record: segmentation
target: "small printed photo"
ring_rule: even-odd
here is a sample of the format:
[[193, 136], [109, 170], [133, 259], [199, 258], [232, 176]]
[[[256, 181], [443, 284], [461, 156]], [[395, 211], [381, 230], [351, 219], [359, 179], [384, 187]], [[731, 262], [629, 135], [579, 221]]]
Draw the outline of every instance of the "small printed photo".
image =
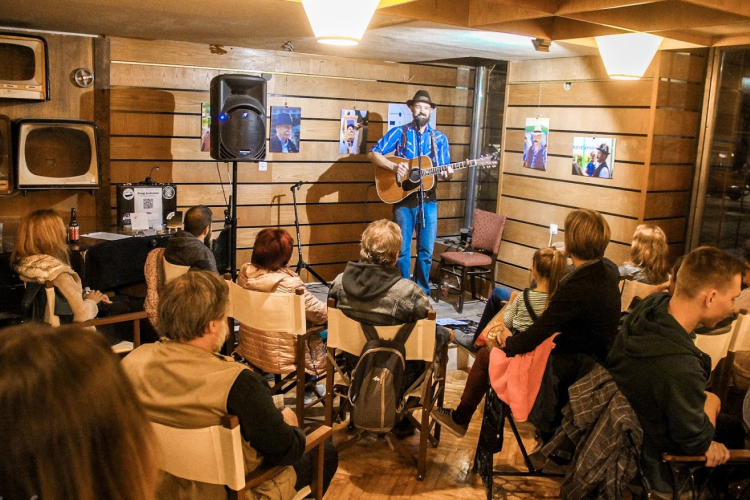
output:
[[301, 107], [271, 106], [271, 120], [270, 141], [269, 150], [273, 153], [299, 153], [300, 131]]
[[339, 154], [366, 154], [367, 150], [368, 110], [341, 110], [341, 120], [340, 135]]
[[210, 152], [210, 126], [211, 122], [210, 111], [210, 103], [201, 103], [201, 152]]
[[615, 159], [615, 147], [616, 139], [612, 138], [574, 137], [572, 173], [575, 175], [602, 178], [612, 178]]
[[538, 170], [546, 171], [547, 155], [547, 148], [549, 132], [549, 118], [527, 118], [525, 126], [523, 156], [523, 167]]

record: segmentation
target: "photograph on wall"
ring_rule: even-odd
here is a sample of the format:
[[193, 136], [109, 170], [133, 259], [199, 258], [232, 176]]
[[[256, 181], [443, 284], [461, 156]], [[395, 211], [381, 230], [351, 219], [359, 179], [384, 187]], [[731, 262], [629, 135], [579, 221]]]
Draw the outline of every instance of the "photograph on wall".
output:
[[549, 132], [549, 118], [527, 118], [525, 123], [524, 142], [523, 167], [538, 170], [546, 171], [547, 163], [547, 148]]
[[[388, 108], [388, 130], [393, 128], [402, 126], [415, 120], [410, 107], [404, 103], [389, 103]], [[430, 117], [429, 124], [432, 129], [436, 129], [436, 121], [437, 109], [433, 109]]]
[[340, 135], [339, 154], [367, 154], [368, 110], [345, 110], [341, 109]]
[[573, 162], [572, 171], [574, 175], [604, 178], [612, 178], [615, 158], [615, 138], [573, 137]]
[[201, 103], [201, 152], [210, 152], [210, 125], [211, 121], [210, 114], [210, 103]]
[[271, 106], [271, 119], [270, 142], [269, 148], [272, 153], [299, 153], [300, 131], [301, 107]]

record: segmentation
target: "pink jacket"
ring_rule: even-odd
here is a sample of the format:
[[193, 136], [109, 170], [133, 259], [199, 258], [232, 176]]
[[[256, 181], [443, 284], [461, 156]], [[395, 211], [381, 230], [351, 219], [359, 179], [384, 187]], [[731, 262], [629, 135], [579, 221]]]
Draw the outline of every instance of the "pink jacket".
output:
[[489, 371], [491, 385], [500, 399], [510, 406], [514, 419], [521, 422], [526, 421], [538, 394], [550, 354], [555, 345], [553, 339], [558, 335], [557, 333], [547, 339], [531, 352], [507, 358], [504, 351], [498, 348], [491, 349]]
[[[295, 338], [291, 335], [274, 332], [262, 332], [252, 329], [246, 325], [240, 325], [239, 343], [235, 351], [255, 366], [269, 373], [287, 374], [295, 370]], [[246, 289], [269, 293], [292, 293], [299, 288], [304, 288], [304, 284], [297, 274], [286, 268], [274, 272], [259, 269], [250, 264], [243, 264], [236, 283]], [[306, 347], [306, 373], [313, 375], [321, 375], [325, 372], [326, 354], [325, 344], [318, 335], [314, 335]], [[327, 305], [306, 290], [304, 294], [307, 322], [314, 324], [319, 324], [327, 322]]]

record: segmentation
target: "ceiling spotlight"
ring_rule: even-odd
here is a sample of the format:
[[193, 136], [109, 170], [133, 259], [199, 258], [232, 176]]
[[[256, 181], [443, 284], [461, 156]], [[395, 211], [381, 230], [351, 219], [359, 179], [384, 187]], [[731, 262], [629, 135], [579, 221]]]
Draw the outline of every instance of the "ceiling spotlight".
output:
[[536, 38], [531, 41], [535, 50], [541, 52], [549, 52], [551, 44], [551, 40], [547, 40], [542, 38]]
[[281, 47], [286, 51], [291, 52], [293, 52], [294, 51], [294, 47], [291, 41], [289, 40], [283, 43]]

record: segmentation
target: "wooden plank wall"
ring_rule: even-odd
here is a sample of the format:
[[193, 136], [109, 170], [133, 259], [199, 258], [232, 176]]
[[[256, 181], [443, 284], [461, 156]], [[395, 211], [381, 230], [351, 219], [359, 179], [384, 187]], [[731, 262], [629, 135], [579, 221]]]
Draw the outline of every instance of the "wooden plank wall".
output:
[[[178, 183], [178, 205], [183, 209], [200, 202], [213, 207], [216, 230], [221, 227], [224, 201], [230, 190], [227, 173], [231, 166], [213, 161], [208, 154], [200, 151], [200, 103], [209, 101], [209, 82], [218, 74], [239, 71], [265, 72], [274, 74], [268, 85], [268, 106], [297, 106], [302, 108], [300, 154], [267, 154], [268, 171], [260, 172], [256, 163], [240, 164], [238, 206], [238, 263], [248, 262], [256, 233], [264, 227], [281, 226], [294, 235], [294, 217], [290, 187], [299, 180], [305, 182], [297, 196], [304, 258], [326, 279], [332, 279], [350, 260], [358, 258], [360, 236], [368, 221], [391, 217], [391, 207], [379, 202], [373, 186], [374, 168], [364, 155], [340, 155], [338, 149], [340, 109], [367, 109], [371, 116], [368, 140], [372, 143], [384, 135], [388, 102], [405, 102], [420, 88], [427, 89], [438, 106], [437, 127], [449, 137], [453, 161], [467, 157], [474, 77], [470, 68], [390, 63], [228, 47], [212, 47], [190, 43], [111, 38], [111, 184], [142, 181], [156, 164], [162, 169], [153, 175], [154, 181]], [[461, 224], [464, 204], [465, 178], [464, 170], [451, 183], [439, 183], [439, 235], [456, 235]], [[117, 206], [113, 195], [112, 208]]]
[[[548, 244], [550, 223], [556, 223], [562, 230], [568, 211], [577, 208], [588, 208], [600, 211], [611, 226], [612, 238], [605, 256], [619, 264], [627, 260], [632, 233], [640, 222], [649, 220], [662, 226], [671, 241], [681, 245], [684, 235], [698, 124], [695, 109], [699, 109], [705, 58], [669, 53], [659, 53], [642, 80], [618, 81], [609, 79], [599, 56], [510, 63], [506, 105], [499, 212], [509, 216], [498, 259], [496, 279], [499, 283], [516, 288], [528, 287], [531, 259], [535, 250]], [[617, 138], [613, 180], [572, 176], [571, 161], [574, 136]], [[550, 120], [547, 172], [522, 168], [525, 119], [547, 116]], [[681, 129], [677, 135], [669, 126], [670, 122]], [[564, 240], [562, 231], [552, 241]], [[689, 70], [681, 68], [688, 61]]]
[[[44, 33], [42, 35], [48, 42], [51, 100], [44, 102], [13, 100], [0, 100], [0, 113], [14, 120], [34, 118], [52, 119], [81, 120], [94, 121], [94, 88], [83, 89], [72, 84], [71, 76], [77, 68], [83, 67], [93, 69], [94, 47], [94, 40], [89, 37], [59, 35]], [[0, 223], [3, 223], [3, 246], [6, 251], [10, 250], [14, 244], [16, 232], [21, 219], [31, 211], [41, 208], [51, 208], [58, 211], [67, 225], [71, 208], [77, 208], [78, 219], [82, 233], [92, 231], [96, 228], [96, 218], [95, 199], [88, 191], [72, 190], [46, 190], [30, 192], [26, 197], [17, 191], [9, 195], [0, 195]]]

